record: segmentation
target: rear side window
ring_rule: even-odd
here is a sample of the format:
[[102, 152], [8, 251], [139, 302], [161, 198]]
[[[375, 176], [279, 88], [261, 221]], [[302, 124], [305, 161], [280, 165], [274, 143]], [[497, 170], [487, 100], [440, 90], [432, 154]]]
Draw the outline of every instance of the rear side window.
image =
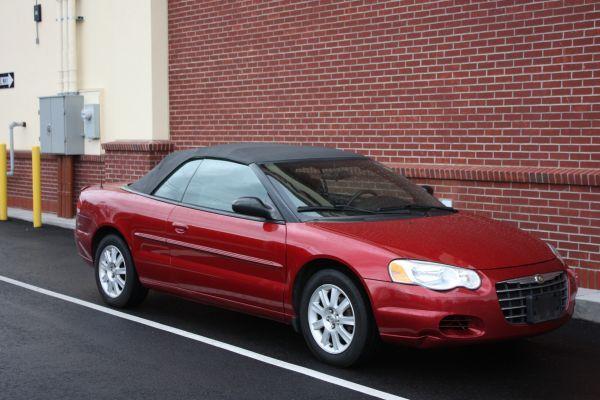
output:
[[241, 197], [254, 197], [258, 198], [267, 204], [271, 204], [266, 190], [253, 171], [248, 166], [221, 160], [205, 159], [196, 171], [183, 197], [183, 203], [218, 210], [232, 212], [232, 203]]
[[201, 164], [202, 160], [193, 160], [183, 165], [167, 178], [154, 193], [155, 196], [176, 201], [181, 201], [185, 191], [192, 177], [200, 164]]

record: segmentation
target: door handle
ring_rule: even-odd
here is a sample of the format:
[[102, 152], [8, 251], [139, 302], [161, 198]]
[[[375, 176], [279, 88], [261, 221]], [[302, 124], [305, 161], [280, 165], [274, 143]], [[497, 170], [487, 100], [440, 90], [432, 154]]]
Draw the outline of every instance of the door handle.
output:
[[182, 234], [184, 233], [188, 230], [188, 226], [184, 224], [180, 223], [173, 223], [172, 225], [176, 233]]

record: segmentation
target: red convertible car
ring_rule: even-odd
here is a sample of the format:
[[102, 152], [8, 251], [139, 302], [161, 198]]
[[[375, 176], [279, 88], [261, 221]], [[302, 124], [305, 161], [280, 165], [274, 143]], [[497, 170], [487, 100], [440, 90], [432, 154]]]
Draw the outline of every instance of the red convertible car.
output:
[[150, 288], [288, 323], [302, 333], [310, 349], [320, 360], [339, 366], [348, 366], [359, 360], [378, 339], [422, 347], [499, 340], [535, 335], [555, 329], [569, 320], [573, 312], [576, 290], [575, 276], [552, 247], [511, 225], [449, 208], [433, 197], [431, 187], [420, 187], [367, 157], [335, 149], [256, 143], [215, 146], [172, 153], [136, 183], [88, 188], [82, 192], [77, 207], [76, 244], [81, 256], [94, 266], [98, 289], [106, 304], [121, 308], [141, 302]]

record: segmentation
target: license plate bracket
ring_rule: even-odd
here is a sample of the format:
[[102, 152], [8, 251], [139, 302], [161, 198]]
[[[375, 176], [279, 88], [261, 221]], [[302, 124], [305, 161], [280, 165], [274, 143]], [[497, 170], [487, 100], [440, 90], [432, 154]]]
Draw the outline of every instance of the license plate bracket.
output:
[[563, 312], [562, 299], [562, 293], [558, 292], [554, 292], [552, 293], [545, 293], [527, 296], [526, 303], [527, 301], [527, 322], [531, 324], [543, 322], [559, 318]]

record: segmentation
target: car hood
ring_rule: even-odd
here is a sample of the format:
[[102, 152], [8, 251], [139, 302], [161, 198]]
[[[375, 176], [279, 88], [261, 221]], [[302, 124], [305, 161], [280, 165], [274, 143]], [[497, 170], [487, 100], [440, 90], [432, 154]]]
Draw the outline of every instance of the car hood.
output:
[[467, 268], [483, 270], [518, 266], [537, 263], [555, 258], [549, 248], [540, 240], [510, 224], [463, 212], [438, 216], [380, 220], [378, 221], [310, 222], [314, 227], [350, 237], [374, 245], [385, 248], [401, 258], [419, 259]]

